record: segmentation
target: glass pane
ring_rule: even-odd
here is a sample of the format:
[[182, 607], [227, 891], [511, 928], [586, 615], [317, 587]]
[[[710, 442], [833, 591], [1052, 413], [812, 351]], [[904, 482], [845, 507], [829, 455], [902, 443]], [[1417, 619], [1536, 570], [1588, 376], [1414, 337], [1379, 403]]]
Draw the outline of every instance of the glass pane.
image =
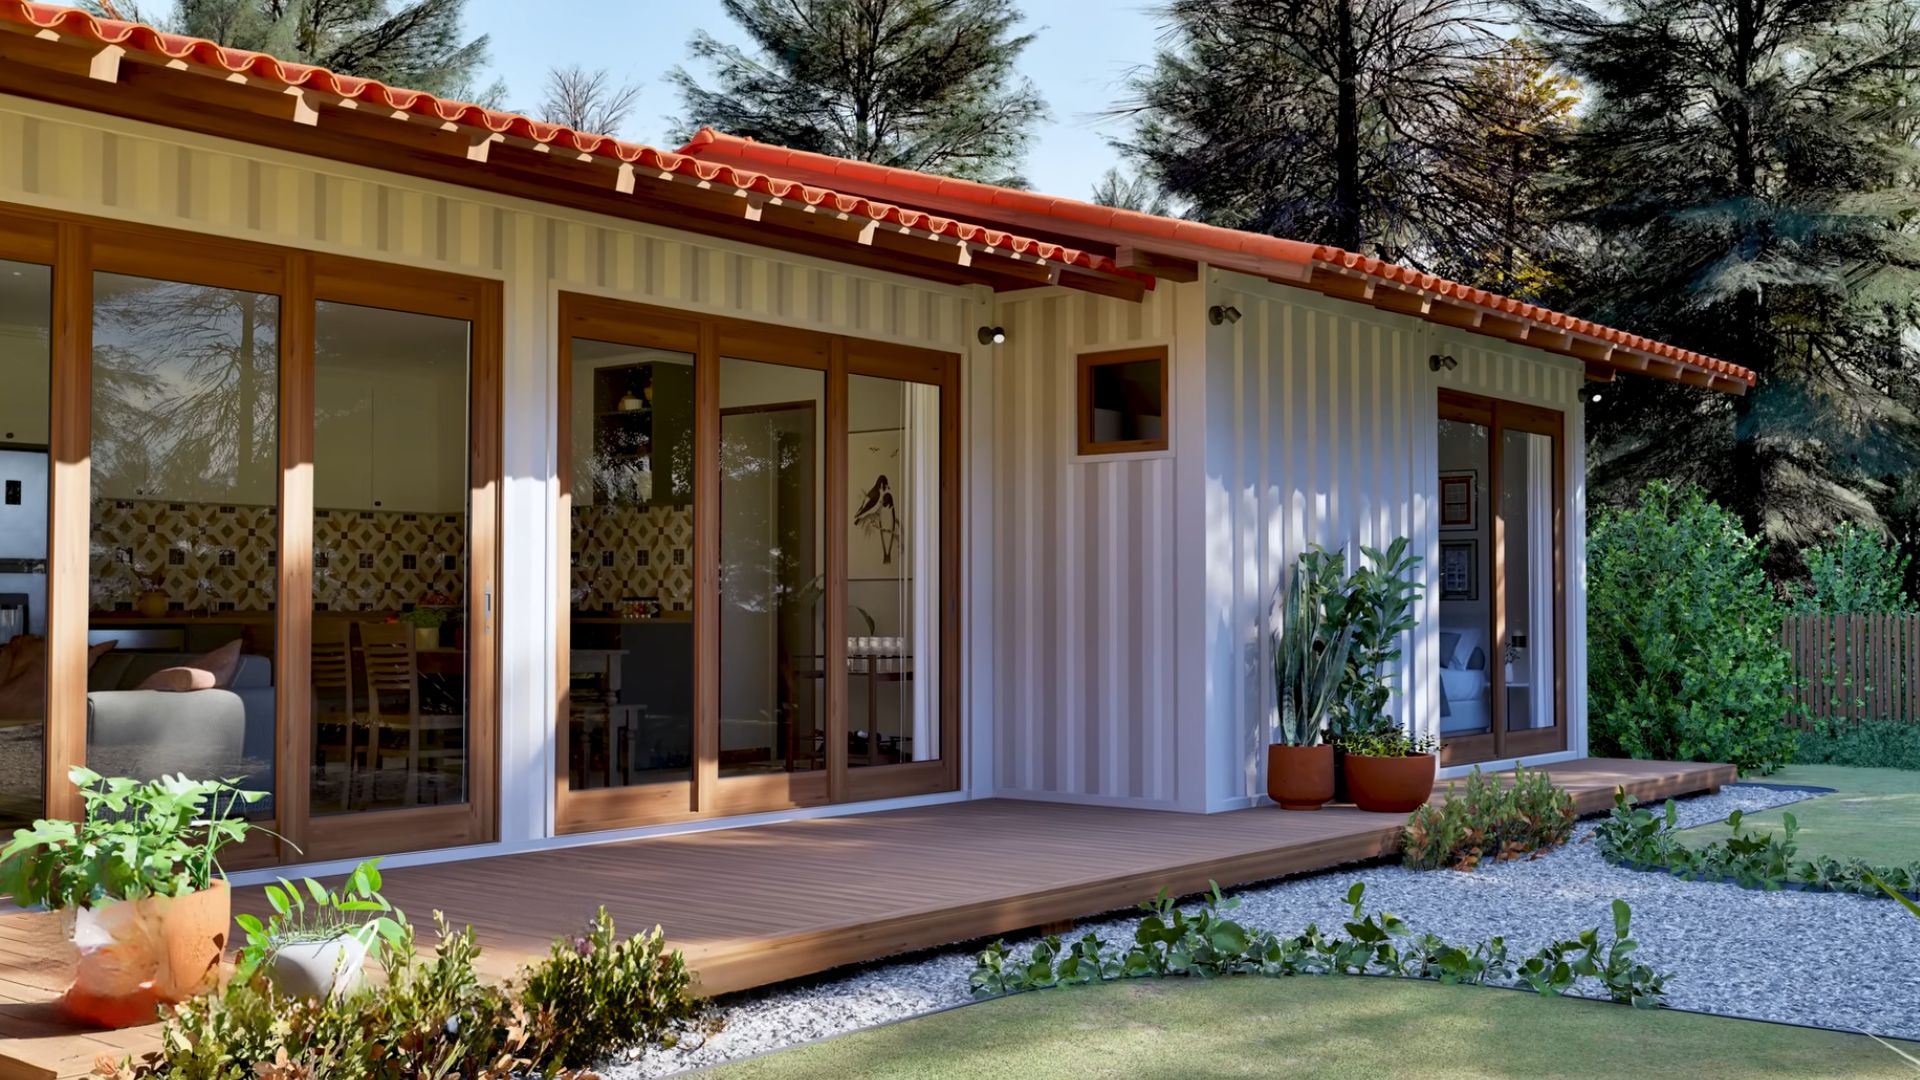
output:
[[1555, 726], [1554, 661], [1554, 627], [1553, 438], [1547, 435], [1508, 430], [1502, 432], [1501, 511], [1504, 524], [1505, 639], [1502, 650], [1507, 689], [1506, 727], [1509, 732]]
[[314, 814], [465, 802], [468, 796], [469, 682], [468, 634], [470, 325], [461, 320], [323, 301], [316, 306], [313, 561], [311, 806]]
[[694, 744], [694, 361], [691, 355], [574, 338], [570, 410], [573, 466], [569, 747], [570, 785], [574, 789], [691, 781]]
[[0, 260], [0, 837], [26, 825], [43, 813], [46, 703], [45, 631], [48, 527], [48, 447], [51, 303], [51, 271], [48, 267]]
[[1491, 519], [1486, 486], [1490, 476], [1490, 441], [1488, 428], [1474, 423], [1444, 419], [1439, 422], [1440, 564], [1436, 575], [1440, 592], [1439, 666], [1442, 739], [1487, 734], [1492, 731], [1491, 664], [1499, 659], [1492, 638]]
[[939, 670], [940, 508], [941, 482], [940, 444], [941, 410], [940, 387], [863, 375], [848, 378], [848, 514], [847, 708], [850, 765], [867, 766], [936, 759], [940, 756]]
[[825, 374], [819, 371], [723, 357], [720, 370], [720, 717], [719, 769], [722, 775], [817, 770], [825, 767], [823, 596], [826, 570], [821, 475], [824, 468]]
[[1151, 359], [1094, 365], [1089, 370], [1089, 392], [1091, 413], [1090, 433], [1092, 442], [1107, 443], [1162, 440], [1166, 437], [1165, 408], [1162, 390], [1163, 360]]
[[[91, 593], [87, 765], [101, 774], [147, 778], [180, 772], [195, 778], [243, 777], [243, 787], [273, 792], [276, 721], [273, 646], [277, 597], [279, 301], [275, 296], [98, 272], [93, 282]], [[257, 813], [271, 814], [271, 797], [254, 806]]]

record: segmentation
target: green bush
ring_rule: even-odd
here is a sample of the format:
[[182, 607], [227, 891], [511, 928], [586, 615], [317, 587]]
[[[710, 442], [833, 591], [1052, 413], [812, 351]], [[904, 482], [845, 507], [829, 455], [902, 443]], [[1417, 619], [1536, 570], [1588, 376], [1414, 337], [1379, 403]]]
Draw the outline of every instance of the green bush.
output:
[[666, 951], [661, 928], [621, 941], [616, 935], [613, 922], [603, 906], [581, 936], [554, 943], [549, 958], [525, 973], [522, 994], [526, 1007], [552, 1019], [544, 1056], [559, 1065], [587, 1068], [614, 1051], [652, 1041], [672, 1042], [676, 1026], [695, 1017], [698, 1005], [688, 991], [690, 978], [680, 953]]
[[1596, 513], [1590, 529], [1588, 638], [1591, 745], [1596, 754], [1655, 759], [1730, 762], [1744, 771], [1769, 772], [1791, 759], [1797, 740], [1783, 721], [1796, 708], [1792, 662], [1779, 638], [1786, 607], [1766, 581], [1759, 542], [1745, 534], [1736, 519], [1694, 490], [1657, 482], [1647, 485], [1633, 507]]
[[1553, 785], [1545, 773], [1517, 768], [1511, 786], [1474, 768], [1461, 791], [1449, 782], [1444, 800], [1427, 803], [1413, 813], [1405, 830], [1403, 849], [1405, 865], [1418, 869], [1450, 868], [1469, 871], [1486, 860], [1503, 861], [1535, 857], [1568, 841], [1577, 816], [1571, 795]]
[[1900, 552], [1899, 546], [1875, 530], [1849, 522], [1841, 522], [1825, 540], [1803, 551], [1810, 579], [1798, 599], [1798, 609], [1808, 613], [1831, 614], [1880, 614], [1912, 610], [1912, 603], [1903, 586], [1912, 560]]
[[1889, 721], [1861, 721], [1850, 725], [1842, 723], [1833, 725], [1831, 730], [1802, 730], [1797, 733], [1798, 743], [1794, 761], [1800, 764], [1826, 764], [1855, 767], [1880, 767], [1920, 771], [1920, 723]]

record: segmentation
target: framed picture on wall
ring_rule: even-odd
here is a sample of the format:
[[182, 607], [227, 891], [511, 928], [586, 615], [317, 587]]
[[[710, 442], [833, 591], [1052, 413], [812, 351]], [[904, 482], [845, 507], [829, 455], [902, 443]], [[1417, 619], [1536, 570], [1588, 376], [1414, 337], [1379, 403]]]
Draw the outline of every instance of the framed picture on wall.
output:
[[896, 428], [848, 433], [848, 492], [853, 503], [848, 536], [848, 579], [893, 579], [903, 577], [905, 529], [903, 511], [908, 495], [902, 448], [904, 430]]
[[1477, 558], [1477, 540], [1454, 540], [1441, 542], [1439, 566], [1440, 600], [1445, 601], [1478, 601]]
[[1474, 530], [1477, 526], [1475, 491], [1477, 487], [1477, 476], [1474, 470], [1442, 472], [1440, 476], [1440, 524], [1443, 529], [1462, 530]]

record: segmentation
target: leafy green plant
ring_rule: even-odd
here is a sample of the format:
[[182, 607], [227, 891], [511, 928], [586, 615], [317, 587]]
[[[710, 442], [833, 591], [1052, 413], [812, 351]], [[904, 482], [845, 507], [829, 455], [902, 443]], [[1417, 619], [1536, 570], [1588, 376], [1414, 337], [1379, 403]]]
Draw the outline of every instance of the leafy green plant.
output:
[[1871, 767], [1920, 770], [1920, 723], [1885, 720], [1864, 720], [1851, 723], [1842, 722], [1823, 725], [1799, 732], [1794, 761], [1801, 764], [1829, 764], [1856, 767]]
[[1311, 746], [1319, 740], [1340, 700], [1339, 693], [1345, 680], [1354, 634], [1353, 625], [1333, 626], [1326, 613], [1326, 599], [1331, 587], [1318, 576], [1327, 568], [1327, 560], [1312, 558], [1310, 553], [1297, 560], [1278, 602], [1278, 625], [1271, 635], [1272, 662], [1279, 719], [1279, 742], [1291, 746]]
[[407, 933], [404, 916], [380, 892], [382, 881], [378, 868], [379, 858], [361, 862], [336, 891], [308, 877], [297, 886], [283, 878], [263, 889], [273, 913], [264, 921], [247, 912], [234, 916], [246, 939], [236, 961], [235, 979], [246, 982], [279, 948], [295, 943], [324, 941], [351, 936], [368, 949], [368, 958], [380, 963], [383, 951], [402, 949]]
[[1212, 978], [1240, 973], [1274, 977], [1338, 974], [1424, 978], [1452, 984], [1503, 984], [1519, 981], [1543, 994], [1566, 994], [1596, 982], [1610, 1000], [1639, 1007], [1658, 1006], [1664, 999], [1666, 977], [1634, 960], [1639, 945], [1631, 938], [1630, 910], [1624, 901], [1613, 901], [1613, 935], [1604, 941], [1598, 928], [1549, 945], [1514, 966], [1501, 936], [1468, 947], [1450, 944], [1430, 934], [1417, 935], [1392, 912], [1366, 913], [1363, 883], [1354, 883], [1345, 895], [1350, 908], [1343, 935], [1325, 934], [1314, 924], [1290, 938], [1243, 925], [1228, 915], [1239, 903], [1213, 884], [1196, 909], [1183, 910], [1164, 893], [1144, 905], [1131, 948], [1116, 955], [1091, 932], [1068, 945], [1057, 935], [1046, 936], [1022, 957], [998, 941], [979, 954], [968, 985], [980, 997], [1125, 978], [1170, 977]]
[[1904, 587], [1913, 560], [1893, 541], [1876, 530], [1851, 522], [1840, 522], [1826, 538], [1802, 552], [1809, 575], [1808, 584], [1799, 591], [1796, 605], [1799, 611], [1824, 614], [1862, 613], [1877, 614], [1911, 611], [1914, 606]]
[[1403, 838], [1404, 864], [1417, 869], [1451, 868], [1470, 871], [1482, 862], [1532, 858], [1569, 840], [1577, 816], [1571, 795], [1553, 785], [1545, 773], [1517, 767], [1511, 784], [1474, 768], [1460, 791], [1449, 781], [1444, 799], [1424, 804], [1411, 816]]
[[1694, 490], [1657, 482], [1647, 485], [1632, 508], [1600, 510], [1593, 518], [1589, 540], [1589, 675], [1592, 751], [1601, 756], [1732, 762], [1744, 771], [1772, 772], [1792, 755], [1796, 737], [1783, 720], [1797, 713], [1794, 670], [1778, 631], [1788, 608], [1766, 580], [1761, 544], [1743, 531], [1738, 520]]
[[38, 820], [29, 828], [18, 830], [0, 853], [0, 892], [9, 893], [17, 904], [55, 909], [92, 906], [103, 901], [179, 895], [207, 888], [221, 873], [217, 856], [221, 849], [244, 839], [251, 826], [235, 811], [264, 797], [264, 793], [240, 790], [234, 781], [195, 781], [182, 776], [166, 776], [150, 781], [103, 777], [81, 766], [69, 770], [69, 779], [80, 791], [85, 812], [81, 821]]
[[[1413, 610], [1423, 591], [1412, 576], [1422, 559], [1410, 554], [1409, 538], [1397, 537], [1383, 550], [1362, 546], [1362, 562], [1340, 587], [1330, 589], [1326, 603], [1329, 625], [1352, 628], [1353, 640], [1341, 693], [1346, 709], [1333, 717], [1333, 730], [1340, 735], [1380, 734], [1397, 728], [1386, 711], [1393, 692], [1387, 676], [1400, 657], [1400, 641], [1415, 625]], [[1329, 559], [1325, 571], [1333, 581], [1341, 580], [1344, 557], [1314, 550], [1305, 555]]]
[[1431, 735], [1412, 736], [1396, 728], [1367, 732], [1358, 732], [1334, 736], [1333, 743], [1347, 755], [1374, 757], [1406, 757], [1437, 753], [1438, 741]]
[[581, 935], [554, 943], [549, 958], [524, 973], [521, 986], [524, 1005], [548, 1019], [549, 1038], [543, 1048], [547, 1059], [561, 1065], [585, 1067], [622, 1048], [652, 1041], [671, 1043], [674, 1029], [698, 1014], [698, 1002], [689, 992], [690, 978], [680, 953], [666, 951], [661, 928], [623, 940], [617, 938], [613, 921], [603, 906]]
[[451, 614], [447, 608], [433, 606], [416, 606], [398, 615], [398, 620], [419, 629], [437, 629], [446, 624]]
[[1779, 890], [1790, 884], [1800, 889], [1878, 895], [1882, 880], [1908, 893], [1920, 888], [1920, 862], [1908, 867], [1874, 867], [1858, 859], [1844, 862], [1827, 857], [1811, 860], [1796, 859], [1798, 822], [1790, 812], [1783, 812], [1783, 834], [1742, 832], [1743, 814], [1736, 809], [1726, 820], [1734, 835], [1696, 848], [1679, 842], [1676, 804], [1669, 799], [1662, 814], [1637, 805], [1620, 789], [1616, 789], [1614, 807], [1596, 829], [1595, 839], [1602, 856], [1608, 861], [1634, 869], [1666, 872], [1692, 880], [1731, 881], [1752, 889]]

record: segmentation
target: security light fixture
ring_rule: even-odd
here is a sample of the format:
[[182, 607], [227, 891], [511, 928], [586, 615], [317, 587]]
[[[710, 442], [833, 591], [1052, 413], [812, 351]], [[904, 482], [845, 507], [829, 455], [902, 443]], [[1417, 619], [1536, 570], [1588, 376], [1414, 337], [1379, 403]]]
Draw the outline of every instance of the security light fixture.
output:
[[979, 342], [983, 345], [997, 346], [1006, 343], [1006, 333], [1003, 327], [996, 326], [992, 327], [983, 326], [978, 329], [977, 335]]
[[1458, 360], [1451, 355], [1441, 354], [1434, 354], [1429, 357], [1429, 369], [1434, 372], [1451, 371], [1458, 367]]
[[1209, 320], [1213, 325], [1232, 324], [1241, 320], [1243, 314], [1236, 307], [1215, 305], [1209, 308]]

